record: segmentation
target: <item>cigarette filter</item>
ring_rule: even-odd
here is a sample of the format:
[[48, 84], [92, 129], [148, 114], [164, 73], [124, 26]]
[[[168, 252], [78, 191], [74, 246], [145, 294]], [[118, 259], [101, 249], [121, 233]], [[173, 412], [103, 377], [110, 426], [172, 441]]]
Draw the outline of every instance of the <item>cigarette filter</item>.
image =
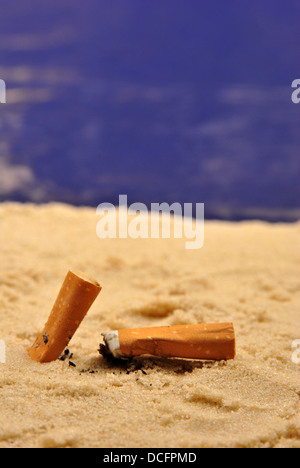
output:
[[205, 323], [201, 324], [170, 326], [144, 328], [124, 329], [103, 334], [104, 340], [109, 352], [115, 357], [120, 358], [129, 358], [134, 356], [147, 355], [162, 357], [171, 357], [206, 360], [226, 360], [235, 358], [235, 337], [234, 328], [232, 323]]
[[101, 290], [101, 286], [95, 281], [80, 273], [69, 271], [62, 286], [44, 329], [28, 351], [30, 358], [39, 362], [49, 362], [58, 359], [61, 354], [73, 336], [75, 332]]

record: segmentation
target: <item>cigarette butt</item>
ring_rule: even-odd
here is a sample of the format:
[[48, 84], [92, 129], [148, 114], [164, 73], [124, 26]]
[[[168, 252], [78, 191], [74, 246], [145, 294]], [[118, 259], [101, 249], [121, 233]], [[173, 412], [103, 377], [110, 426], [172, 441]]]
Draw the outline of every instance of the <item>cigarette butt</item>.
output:
[[58, 359], [61, 354], [73, 336], [88, 311], [101, 290], [101, 286], [95, 281], [89, 278], [81, 273], [69, 271], [66, 276], [55, 303], [43, 331], [42, 331], [28, 351], [29, 355], [34, 361], [43, 362], [49, 362]]
[[227, 323], [208, 323], [188, 325], [125, 329], [103, 334], [105, 343], [108, 350], [114, 356], [120, 358], [128, 358], [143, 355], [149, 355], [161, 357], [172, 357], [205, 360], [226, 360], [235, 358], [235, 336], [233, 324], [229, 322]]

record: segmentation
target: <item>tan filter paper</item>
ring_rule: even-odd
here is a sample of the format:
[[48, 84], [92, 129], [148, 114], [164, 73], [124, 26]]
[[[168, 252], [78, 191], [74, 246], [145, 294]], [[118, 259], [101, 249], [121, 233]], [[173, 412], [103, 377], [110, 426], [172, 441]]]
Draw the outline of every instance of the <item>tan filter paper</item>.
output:
[[34, 360], [40, 362], [49, 362], [58, 359], [62, 352], [69, 342], [101, 290], [101, 286], [94, 280], [81, 273], [69, 271], [64, 281], [44, 329], [29, 350], [29, 356]]

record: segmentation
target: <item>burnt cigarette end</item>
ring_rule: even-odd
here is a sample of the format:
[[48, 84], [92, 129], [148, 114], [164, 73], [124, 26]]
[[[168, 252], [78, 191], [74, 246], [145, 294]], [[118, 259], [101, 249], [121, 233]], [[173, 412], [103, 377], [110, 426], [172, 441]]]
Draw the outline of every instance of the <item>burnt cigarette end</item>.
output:
[[113, 356], [111, 352], [106, 344], [100, 343], [99, 348], [98, 350], [101, 355], [106, 359], [110, 360]]
[[110, 331], [112, 332], [102, 334], [104, 340], [105, 346], [105, 351], [103, 351], [107, 354], [111, 354], [114, 358], [121, 359], [125, 357], [126, 358], [121, 351], [120, 347], [119, 336], [119, 332], [117, 331]]

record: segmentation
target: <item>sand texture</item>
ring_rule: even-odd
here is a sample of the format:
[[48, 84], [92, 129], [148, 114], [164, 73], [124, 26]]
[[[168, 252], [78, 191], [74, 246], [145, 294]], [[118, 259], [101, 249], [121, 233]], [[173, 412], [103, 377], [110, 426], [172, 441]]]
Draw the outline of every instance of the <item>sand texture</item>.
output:
[[[69, 207], [65, 205], [53, 204], [38, 207], [33, 205], [1, 204], [0, 211], [0, 338], [6, 345], [6, 363], [0, 364], [0, 447], [225, 447], [300, 447], [300, 365], [292, 361], [292, 342], [300, 337], [299, 223], [289, 225], [254, 222], [236, 223], [205, 221], [205, 246], [199, 250], [185, 250], [183, 239], [114, 239], [100, 240], [96, 235], [97, 218], [95, 209]], [[123, 328], [223, 321], [233, 321], [236, 330], [237, 355], [235, 360], [224, 362], [194, 362], [179, 360], [140, 360], [123, 366], [107, 362], [98, 352], [102, 332]], [[43, 364], [32, 361], [26, 352], [44, 326], [68, 269], [82, 271], [98, 280], [103, 289], [69, 344], [71, 358]]]

